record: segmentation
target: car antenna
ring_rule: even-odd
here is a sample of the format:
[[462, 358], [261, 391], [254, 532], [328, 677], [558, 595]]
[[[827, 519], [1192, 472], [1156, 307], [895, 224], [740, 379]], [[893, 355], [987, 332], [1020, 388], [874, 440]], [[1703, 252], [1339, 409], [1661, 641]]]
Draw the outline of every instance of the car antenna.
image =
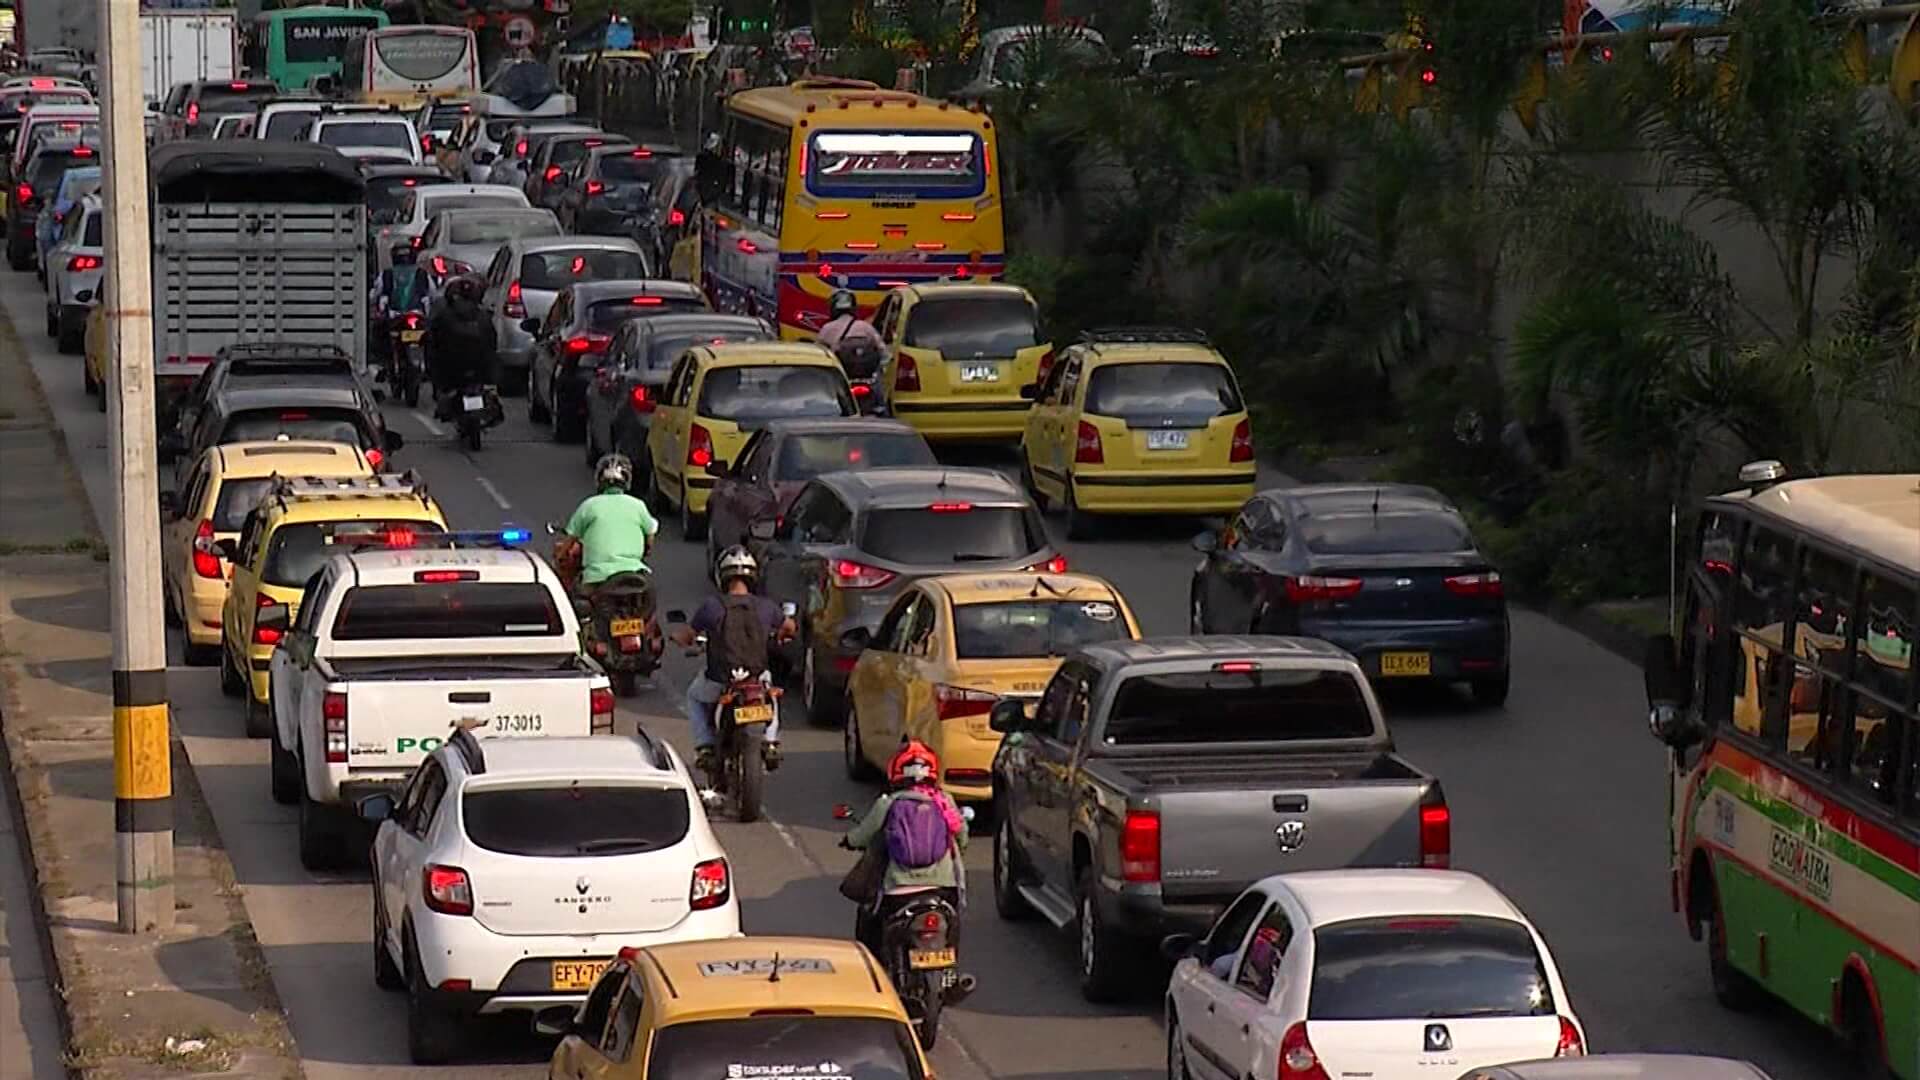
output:
[[780, 954], [776, 951], [773, 956], [772, 968], [768, 980], [769, 983], [776, 983], [780, 981]]

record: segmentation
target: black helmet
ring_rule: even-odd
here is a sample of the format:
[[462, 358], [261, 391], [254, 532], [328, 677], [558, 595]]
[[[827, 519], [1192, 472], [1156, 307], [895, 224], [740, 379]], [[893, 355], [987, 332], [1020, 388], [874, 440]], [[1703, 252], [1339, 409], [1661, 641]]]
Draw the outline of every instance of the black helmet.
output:
[[449, 297], [465, 300], [477, 303], [485, 292], [480, 277], [468, 273], [455, 278], [448, 283], [446, 290]]
[[857, 299], [852, 291], [845, 289], [836, 289], [830, 297], [829, 305], [831, 317], [836, 318], [855, 315], [858, 308]]

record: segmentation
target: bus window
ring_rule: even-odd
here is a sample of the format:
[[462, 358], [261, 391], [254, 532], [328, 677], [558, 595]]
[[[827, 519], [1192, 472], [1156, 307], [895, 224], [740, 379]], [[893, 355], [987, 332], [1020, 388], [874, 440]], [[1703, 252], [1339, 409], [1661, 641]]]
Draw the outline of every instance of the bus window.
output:
[[1745, 662], [1750, 666], [1747, 692], [1735, 709], [1735, 727], [1780, 749], [1785, 743], [1784, 677], [1788, 674], [1783, 653], [1783, 633], [1792, 606], [1793, 539], [1757, 526], [1751, 532], [1740, 562], [1734, 604], [1734, 620]]
[[1902, 746], [1920, 737], [1920, 724], [1915, 721], [1913, 645], [1916, 589], [1869, 571], [1863, 578], [1858, 616], [1852, 623], [1853, 658], [1850, 738], [1844, 774], [1850, 783], [1891, 808], [1897, 801]]

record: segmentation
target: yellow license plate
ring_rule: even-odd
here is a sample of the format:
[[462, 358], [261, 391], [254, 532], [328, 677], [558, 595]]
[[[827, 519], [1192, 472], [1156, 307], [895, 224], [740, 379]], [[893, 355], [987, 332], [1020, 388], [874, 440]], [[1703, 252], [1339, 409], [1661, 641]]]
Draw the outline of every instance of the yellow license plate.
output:
[[619, 619], [610, 621], [610, 634], [615, 637], [636, 636], [644, 633], [646, 620], [637, 618]]
[[1385, 652], [1379, 656], [1380, 675], [1384, 677], [1427, 676], [1431, 674], [1431, 655], [1424, 652]]
[[955, 949], [942, 949], [940, 950], [910, 950], [909, 955], [910, 967], [916, 970], [948, 968], [956, 966], [957, 961]]
[[424, 331], [402, 331], [400, 336], [403, 344], [413, 344], [421, 342], [424, 336]]
[[733, 721], [737, 724], [747, 724], [770, 723], [774, 718], [774, 708], [770, 705], [754, 705], [737, 707], [733, 714]]
[[552, 962], [550, 983], [552, 991], [586, 991], [590, 989], [609, 965], [610, 961], [594, 961]]

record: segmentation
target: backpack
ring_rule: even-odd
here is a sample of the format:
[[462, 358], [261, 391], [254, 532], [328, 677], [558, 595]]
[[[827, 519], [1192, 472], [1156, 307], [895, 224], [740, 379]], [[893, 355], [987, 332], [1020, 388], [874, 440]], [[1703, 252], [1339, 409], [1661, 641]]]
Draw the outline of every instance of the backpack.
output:
[[756, 677], [768, 669], [768, 634], [760, 613], [760, 598], [750, 595], [722, 597], [723, 609], [717, 633], [709, 643], [707, 653], [707, 678], [723, 686], [732, 682], [734, 669], [743, 668]]
[[905, 791], [895, 794], [889, 806], [884, 828], [887, 849], [890, 861], [897, 866], [909, 869], [921, 869], [935, 865], [948, 855], [952, 842], [945, 817], [933, 799], [917, 792]]

